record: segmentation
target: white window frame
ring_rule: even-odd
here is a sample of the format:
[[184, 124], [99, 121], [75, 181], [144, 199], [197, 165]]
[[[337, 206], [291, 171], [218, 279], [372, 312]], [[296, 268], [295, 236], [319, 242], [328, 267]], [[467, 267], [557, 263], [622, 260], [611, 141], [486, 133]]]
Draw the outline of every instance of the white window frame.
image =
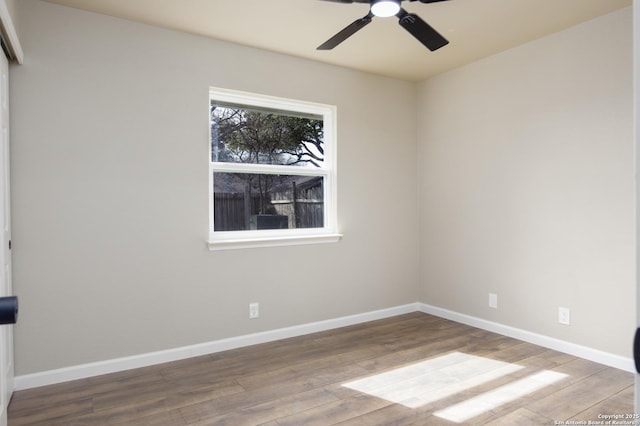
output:
[[[324, 159], [322, 167], [303, 167], [265, 164], [213, 162], [211, 150], [211, 131], [209, 135], [209, 231], [208, 246], [209, 250], [220, 250], [337, 242], [343, 237], [338, 233], [337, 214], [336, 145], [336, 119], [337, 111], [335, 106], [288, 99], [251, 93], [210, 87], [209, 105], [212, 100], [241, 106], [266, 108], [280, 111], [318, 115], [323, 117], [324, 147]], [[324, 228], [308, 228], [264, 230], [214, 231], [214, 195], [213, 172], [277, 174], [320, 176], [324, 177]]]

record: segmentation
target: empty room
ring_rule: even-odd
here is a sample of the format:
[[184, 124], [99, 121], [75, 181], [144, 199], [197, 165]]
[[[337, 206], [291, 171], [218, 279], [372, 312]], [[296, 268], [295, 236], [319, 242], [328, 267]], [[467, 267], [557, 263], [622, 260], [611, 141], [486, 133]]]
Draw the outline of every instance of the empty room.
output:
[[0, 0], [3, 59], [1, 91], [3, 265], [0, 300], [0, 425], [495, 425], [636, 424], [634, 341], [636, 329], [636, 120], [639, 46], [634, 40], [640, 17], [633, 0], [234, 0]]

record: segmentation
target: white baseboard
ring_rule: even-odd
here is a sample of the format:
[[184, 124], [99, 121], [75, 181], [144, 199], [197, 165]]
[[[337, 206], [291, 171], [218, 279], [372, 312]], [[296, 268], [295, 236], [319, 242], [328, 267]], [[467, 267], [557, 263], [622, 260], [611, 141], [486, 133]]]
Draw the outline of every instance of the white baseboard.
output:
[[169, 362], [267, 342], [333, 329], [418, 311], [418, 303], [414, 303], [400, 306], [359, 314], [268, 331], [213, 341], [188, 346], [131, 356], [45, 371], [31, 374], [16, 376], [14, 380], [14, 387], [16, 391], [111, 373]]
[[422, 303], [418, 303], [419, 309], [422, 312], [496, 333], [517, 339], [551, 349], [595, 362], [622, 370], [635, 373], [635, 367], [633, 359], [572, 343], [501, 324], [452, 311]]
[[268, 331], [224, 339], [172, 349], [85, 364], [25, 375], [16, 376], [14, 381], [15, 391], [22, 390], [111, 373], [169, 362], [223, 351], [352, 325], [418, 311], [433, 315], [531, 343], [630, 372], [635, 372], [634, 363], [632, 359], [560, 340], [448, 310], [421, 303], [413, 303], [405, 305], [359, 314]]

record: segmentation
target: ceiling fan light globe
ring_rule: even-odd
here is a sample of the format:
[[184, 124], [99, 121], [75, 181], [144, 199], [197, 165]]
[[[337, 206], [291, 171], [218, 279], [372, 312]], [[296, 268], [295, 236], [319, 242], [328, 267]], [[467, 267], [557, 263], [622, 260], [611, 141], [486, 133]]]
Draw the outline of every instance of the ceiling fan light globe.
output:
[[390, 17], [396, 15], [400, 10], [400, 1], [396, 0], [379, 0], [377, 1], [373, 1], [371, 5], [371, 11], [375, 16], [382, 17]]

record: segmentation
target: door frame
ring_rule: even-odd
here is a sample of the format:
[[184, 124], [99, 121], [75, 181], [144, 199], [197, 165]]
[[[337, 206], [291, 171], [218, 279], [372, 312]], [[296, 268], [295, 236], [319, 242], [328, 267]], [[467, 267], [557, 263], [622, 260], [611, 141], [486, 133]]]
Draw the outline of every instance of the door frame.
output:
[[[23, 64], [24, 58], [23, 52], [10, 10], [7, 3], [7, 0], [0, 0], [0, 30], [4, 43], [5, 53], [10, 61], [14, 61], [18, 64]], [[17, 5], [17, 0], [13, 0], [12, 4]]]
[[[636, 264], [636, 326], [640, 329], [640, 244], [640, 178], [638, 175], [640, 168], [640, 117], [638, 116], [640, 113], [640, 0], [633, 0], [633, 83], [634, 91], [633, 95], [634, 109], [634, 141], [635, 163], [634, 171], [635, 177], [635, 195], [636, 235], [635, 248], [636, 252], [635, 256]], [[635, 413], [640, 413], [640, 374], [636, 374], [635, 381]]]
[[[2, 48], [4, 56], [2, 78], [0, 78], [1, 92], [0, 106], [2, 115], [1, 119], [2, 125], [0, 129], [2, 140], [0, 173], [3, 179], [2, 200], [0, 207], [2, 211], [2, 247], [0, 251], [3, 266], [0, 293], [12, 293], [11, 274], [10, 232], [11, 228], [10, 216], [10, 143], [9, 120], [9, 62], [14, 61], [20, 64], [23, 62], [23, 54], [8, 5], [7, 0], [0, 0], [0, 36], [2, 43]], [[13, 329], [5, 325], [0, 331], [0, 341], [1, 345], [0, 354], [0, 426], [5, 426], [7, 422], [7, 409], [13, 390]], [[15, 9], [17, 3], [13, 0], [9, 0]], [[0, 296], [8, 296], [12, 294], [0, 294]]]
[[[0, 55], [0, 226], [2, 235], [0, 239], [0, 257], [2, 261], [2, 269], [0, 277], [0, 298], [13, 295], [11, 276], [11, 213], [10, 190], [10, 173], [9, 118], [9, 97], [8, 93], [9, 63], [5, 55]], [[13, 328], [3, 324], [0, 328], [0, 426], [7, 426], [7, 409], [14, 389], [13, 344]]]

